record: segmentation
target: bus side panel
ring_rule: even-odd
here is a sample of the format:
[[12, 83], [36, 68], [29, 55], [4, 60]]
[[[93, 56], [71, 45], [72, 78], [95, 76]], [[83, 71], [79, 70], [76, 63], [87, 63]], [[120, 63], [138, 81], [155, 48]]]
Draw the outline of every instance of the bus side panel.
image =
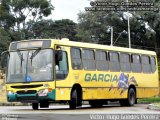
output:
[[[74, 84], [79, 84], [82, 88], [82, 98], [83, 100], [100, 99], [120, 99], [127, 98], [128, 88], [131, 84], [135, 86], [136, 87], [137, 97], [138, 98], [151, 97], [157, 95], [158, 91], [158, 76], [157, 71], [153, 74], [135, 73], [131, 72], [127, 73], [119, 72], [101, 71], [93, 70], [83, 70], [85, 69], [79, 70], [73, 70], [72, 68], [70, 54], [70, 47], [63, 46], [65, 47], [61, 48], [66, 51], [67, 51], [68, 57], [69, 73], [66, 79], [64, 80], [56, 81], [56, 100], [70, 100], [70, 96], [72, 88]], [[127, 87], [123, 87], [125, 86], [120, 83], [123, 83], [124, 81], [127, 85]], [[127, 80], [128, 82], [125, 81]]]
[[115, 88], [114, 87], [111, 91], [110, 88], [83, 88], [83, 100], [102, 99], [120, 99], [127, 98], [127, 94], [128, 90], [124, 91], [122, 95], [121, 92], [124, 90]]
[[121, 74], [120, 72], [115, 72], [93, 71], [94, 72], [88, 71], [82, 71], [84, 72], [80, 75], [80, 79], [79, 84], [80, 82], [83, 87], [83, 98], [84, 100], [99, 99], [120, 99], [127, 98], [128, 88], [127, 88], [120, 84], [121, 80], [119, 78]]
[[159, 87], [158, 82], [159, 84], [158, 75], [157, 71], [153, 74], [147, 74], [137, 75], [138, 80], [137, 83], [138, 83], [137, 90], [137, 98], [144, 98], [157, 96], [159, 92]]
[[68, 100], [66, 101], [70, 100], [70, 96], [71, 88], [56, 88], [56, 100]]
[[[91, 99], [118, 99], [127, 98], [127, 95], [128, 89], [124, 88], [119, 84], [123, 79], [120, 77], [122, 73], [112, 72], [105, 72], [105, 73], [96, 71], [98, 72], [85, 72], [80, 76], [82, 76], [81, 81], [80, 81], [83, 87], [83, 98], [84, 100]], [[157, 71], [153, 74], [135, 73], [124, 73], [124, 75], [128, 77], [128, 88], [130, 84], [131, 85], [134, 85], [136, 89], [137, 97], [137, 98], [141, 98], [152, 97], [158, 95], [159, 89], [158, 82], [158, 78]], [[104, 79], [99, 79], [99, 75], [102, 74], [104, 74]]]
[[157, 96], [159, 92], [159, 89], [157, 88], [137, 88], [137, 98], [145, 98]]

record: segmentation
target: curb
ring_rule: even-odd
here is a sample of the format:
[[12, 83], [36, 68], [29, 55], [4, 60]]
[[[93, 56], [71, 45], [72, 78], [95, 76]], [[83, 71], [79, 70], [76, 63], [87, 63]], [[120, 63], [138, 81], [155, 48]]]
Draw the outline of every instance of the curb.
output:
[[147, 108], [153, 110], [159, 110], [160, 112], [160, 105], [150, 104], [149, 104]]

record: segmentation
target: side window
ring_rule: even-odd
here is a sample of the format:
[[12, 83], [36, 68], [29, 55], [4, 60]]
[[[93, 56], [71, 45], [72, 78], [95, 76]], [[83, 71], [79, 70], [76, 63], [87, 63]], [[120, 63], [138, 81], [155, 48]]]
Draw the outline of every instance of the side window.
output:
[[151, 69], [153, 73], [156, 71], [156, 64], [155, 57], [151, 56], [153, 57], [149, 57], [151, 58]]
[[118, 53], [114, 52], [109, 52], [109, 65], [110, 71], [120, 71], [119, 58], [119, 57]]
[[108, 70], [108, 66], [107, 55], [105, 51], [103, 51], [97, 50], [95, 54], [96, 60], [96, 66], [97, 70], [102, 70], [100, 71]]
[[82, 57], [83, 65], [84, 69], [89, 70], [95, 70], [96, 69], [95, 64], [94, 51], [92, 50], [87, 49], [83, 49], [82, 52]]
[[62, 60], [57, 62], [55, 68], [56, 66], [55, 70], [56, 68], [56, 79], [65, 79], [67, 77], [68, 73], [68, 65], [67, 54], [64, 50], [62, 53]]
[[120, 61], [121, 71], [124, 72], [130, 72], [131, 71], [130, 60], [130, 55], [125, 53], [120, 53]]
[[131, 57], [131, 66], [132, 72], [140, 73], [142, 71], [140, 59], [140, 56], [136, 54], [133, 54]]
[[147, 56], [142, 55], [141, 57], [142, 65], [142, 71], [145, 73], [151, 73], [151, 67], [150, 62], [150, 58], [151, 57]]
[[72, 68], [76, 70], [78, 69], [82, 69], [82, 65], [81, 54], [81, 50], [78, 48], [71, 48], [71, 56], [72, 64]]

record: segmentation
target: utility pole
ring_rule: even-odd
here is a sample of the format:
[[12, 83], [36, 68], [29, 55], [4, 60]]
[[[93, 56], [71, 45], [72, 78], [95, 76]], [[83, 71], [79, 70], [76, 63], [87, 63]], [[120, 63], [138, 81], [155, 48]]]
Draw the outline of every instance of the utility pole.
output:
[[111, 46], [113, 46], [113, 27], [112, 26], [110, 27], [111, 33]]
[[[131, 44], [130, 33], [130, 26], [129, 13], [127, 9], [128, 19], [128, 38], [129, 44], [129, 48], [131, 48]], [[128, 0], [126, 0], [127, 2], [128, 4]]]

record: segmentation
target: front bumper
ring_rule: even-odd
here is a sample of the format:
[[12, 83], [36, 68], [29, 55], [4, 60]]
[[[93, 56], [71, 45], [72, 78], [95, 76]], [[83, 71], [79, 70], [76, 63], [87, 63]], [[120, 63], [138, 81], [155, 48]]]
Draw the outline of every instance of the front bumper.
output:
[[48, 95], [44, 96], [38, 96], [38, 93], [30, 94], [16, 94], [18, 93], [7, 94], [7, 98], [8, 102], [26, 102], [30, 103], [31, 102], [32, 103], [33, 102], [48, 101], [55, 101], [55, 90], [51, 90], [53, 91], [46, 94]]

